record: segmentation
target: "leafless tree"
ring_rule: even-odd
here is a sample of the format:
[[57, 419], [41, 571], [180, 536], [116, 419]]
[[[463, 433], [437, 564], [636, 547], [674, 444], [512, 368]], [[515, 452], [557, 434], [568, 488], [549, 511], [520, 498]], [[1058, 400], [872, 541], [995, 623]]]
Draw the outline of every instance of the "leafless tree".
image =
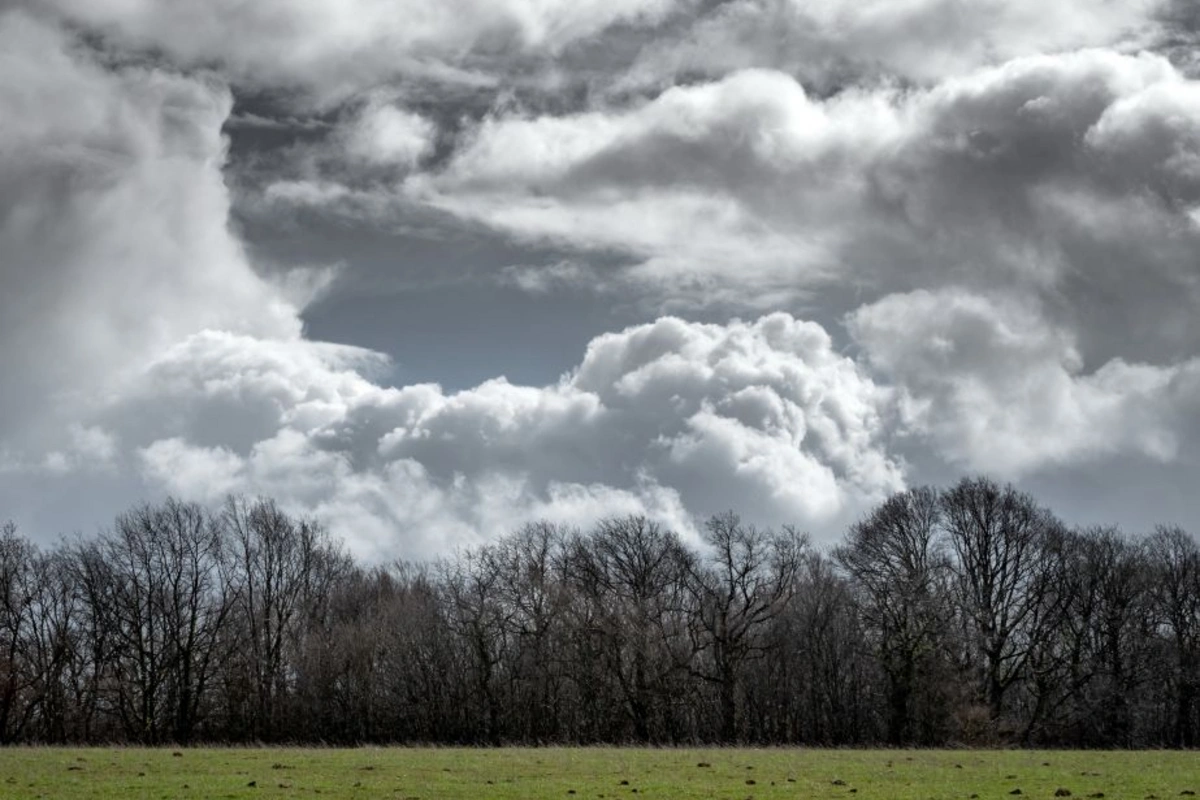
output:
[[508, 664], [514, 644], [511, 637], [513, 609], [501, 602], [499, 587], [500, 577], [494, 552], [489, 548], [466, 552], [442, 564], [440, 579], [445, 595], [451, 630], [465, 647], [467, 667], [467, 679], [474, 690], [473, 706], [479, 709], [479, 741], [498, 745], [503, 739], [504, 711], [501, 686], [504, 668]]
[[31, 600], [26, 606], [28, 618], [19, 649], [19, 657], [33, 679], [27, 712], [32, 712], [29, 731], [34, 740], [46, 743], [61, 743], [70, 737], [71, 719], [76, 701], [72, 688], [72, 668], [77, 656], [77, 634], [81, 611], [80, 598], [73, 581], [68, 558], [60, 551], [36, 553], [27, 571], [23, 594]]
[[295, 685], [294, 656], [299, 651], [308, 621], [317, 615], [335, 583], [349, 563], [323, 526], [311, 520], [292, 518], [269, 499], [248, 500], [237, 496], [228, 499], [221, 515], [234, 616], [243, 630], [238, 638], [241, 672], [248, 689], [247, 720], [251, 737], [271, 740], [283, 735], [285, 704]]
[[924, 689], [929, 689], [934, 674], [933, 663], [940, 657], [939, 645], [947, 633], [949, 612], [946, 591], [949, 562], [941, 537], [941, 504], [936, 489], [922, 487], [893, 495], [849, 531], [846, 543], [835, 551], [835, 556], [857, 590], [863, 621], [871, 636], [872, 649], [889, 686], [886, 691], [888, 739], [893, 746], [909, 743], [915, 737], [914, 698]]
[[14, 523], [8, 522], [0, 526], [0, 743], [8, 743], [20, 739], [34, 710], [30, 696], [37, 678], [21, 658], [23, 640], [27, 637], [31, 610], [34, 600], [29, 584], [36, 553], [32, 545], [18, 535]]
[[1168, 638], [1173, 665], [1169, 680], [1174, 696], [1172, 742], [1175, 746], [1191, 748], [1196, 745], [1197, 715], [1197, 695], [1200, 690], [1200, 575], [1200, 550], [1194, 538], [1181, 528], [1162, 526], [1147, 541], [1147, 556], [1151, 572], [1150, 591], [1156, 619]]
[[563, 665], [558, 651], [561, 644], [563, 613], [566, 600], [566, 550], [573, 531], [547, 522], [530, 523], [498, 542], [490, 551], [499, 580], [497, 588], [499, 602], [511, 612], [505, 615], [509, 636], [515, 648], [512, 669], [512, 720], [515, 736], [526, 741], [545, 741], [558, 739], [561, 732], [556, 725], [565, 690]]
[[586, 621], [587, 627], [583, 632], [614, 688], [632, 726], [633, 738], [642, 743], [660, 738], [663, 719], [670, 701], [672, 678], [681, 668], [680, 649], [686, 647], [686, 580], [691, 564], [691, 556], [677, 535], [642, 516], [602, 520], [587, 537], [576, 537], [571, 547], [568, 569], [571, 582], [586, 609], [576, 622]]
[[872, 675], [863, 657], [863, 631], [853, 598], [853, 588], [826, 556], [811, 551], [803, 558], [793, 597], [771, 624], [770, 647], [764, 658], [751, 665], [766, 672], [761, 678], [746, 681], [752, 693], [762, 694], [759, 716], [767, 720], [782, 714], [773, 729], [760, 730], [753, 738], [766, 742], [803, 743], [830, 746], [877, 740], [872, 719]]
[[978, 477], [946, 490], [916, 489], [892, 496], [851, 528], [843, 544], [827, 556], [792, 529], [773, 533], [726, 513], [708, 520], [702, 545], [692, 550], [674, 533], [640, 516], [605, 519], [581, 532], [538, 522], [434, 564], [356, 565], [320, 524], [288, 514], [268, 499], [231, 499], [217, 512], [174, 500], [135, 507], [99, 535], [40, 550], [7, 525], [0, 528], [0, 739], [6, 742], [115, 742], [220, 741], [530, 743], [741, 741], [768, 744], [864, 745], [984, 741], [1047, 745], [1192, 746], [1200, 724], [1200, 545], [1180, 528], [1162, 528], [1143, 540], [1106, 528], [1068, 530], [1027, 495]]
[[738, 516], [730, 512], [710, 518], [706, 525], [705, 541], [711, 552], [706, 560], [693, 562], [689, 586], [695, 597], [697, 613], [693, 616], [692, 633], [696, 651], [704, 656], [695, 661], [694, 674], [717, 687], [720, 713], [720, 739], [726, 743], [739, 739], [738, 694], [742, 671], [748, 661], [763, 656], [767, 642], [765, 633], [771, 621], [783, 611], [794, 593], [803, 558], [809, 546], [807, 537], [789, 528], [780, 534], [743, 524]]
[[1030, 497], [1011, 486], [1001, 486], [986, 478], [966, 478], [942, 494], [941, 504], [947, 533], [954, 550], [961, 608], [972, 626], [980, 657], [980, 692], [992, 721], [997, 723], [1004, 713], [1006, 692], [1023, 674], [1038, 633], [1049, 621], [1045, 605], [1053, 601], [1042, 573], [1044, 547], [1050, 534], [1062, 527], [1059, 521]]
[[219, 531], [212, 517], [200, 506], [169, 499], [161, 504], [140, 506], [118, 517], [115, 528], [81, 553], [84, 590], [92, 608], [94, 634], [103, 650], [94, 654], [112, 668], [110, 688], [122, 725], [132, 740], [150, 743], [190, 740], [200, 722], [210, 684], [220, 664], [223, 628], [230, 607], [223, 567]]

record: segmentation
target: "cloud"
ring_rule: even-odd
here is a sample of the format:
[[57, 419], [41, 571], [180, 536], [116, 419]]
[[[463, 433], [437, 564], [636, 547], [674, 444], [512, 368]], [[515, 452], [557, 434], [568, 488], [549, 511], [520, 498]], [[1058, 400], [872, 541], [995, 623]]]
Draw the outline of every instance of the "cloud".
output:
[[1200, 122], [1185, 115], [1198, 86], [1157, 55], [1126, 56], [1093, 49], [1065, 55], [1028, 58], [947, 83], [927, 93], [913, 108], [915, 125], [898, 152], [873, 168], [872, 201], [891, 219], [909, 230], [893, 240], [894, 251], [906, 267], [889, 286], [938, 288], [948, 282], [969, 282], [977, 291], [1018, 289], [1035, 293], [1056, 318], [1076, 332], [1085, 360], [1099, 363], [1115, 356], [1141, 361], [1175, 360], [1195, 352], [1200, 340], [1190, 309], [1198, 299], [1194, 268], [1200, 230], [1187, 218], [1199, 188], [1194, 178], [1174, 167], [1195, 157]]
[[403, 168], [414, 168], [421, 159], [431, 152], [435, 144], [436, 126], [419, 115], [386, 103], [371, 102], [358, 114], [346, 137], [345, 152], [350, 158], [359, 160], [370, 166], [397, 166]]
[[250, 268], [240, 243], [228, 229], [229, 197], [220, 170], [226, 147], [218, 131], [232, 104], [228, 91], [218, 85], [153, 69], [127, 68], [111, 72], [83, 55], [62, 32], [17, 11], [0, 14], [0, 185], [0, 358], [8, 391], [0, 395], [0, 439], [16, 450], [29, 443], [67, 442], [62, 433], [108, 399], [149, 357], [194, 332], [209, 327], [266, 337], [295, 338], [301, 332], [296, 310]]
[[435, 558], [456, 547], [477, 544], [514, 530], [530, 520], [543, 519], [584, 528], [609, 515], [645, 514], [686, 535], [694, 535], [693, 520], [675, 491], [646, 482], [632, 489], [556, 480], [539, 486], [520, 474], [494, 472], [471, 479], [461, 476], [443, 481], [412, 458], [389, 461], [369, 470], [356, 470], [344, 454], [324, 450], [300, 432], [288, 430], [257, 444], [245, 458], [223, 450], [198, 447], [176, 439], [159, 441], [142, 451], [146, 477], [180, 496], [215, 501], [227, 491], [264, 493], [274, 497], [292, 512], [318, 517], [346, 542], [354, 555], [376, 563], [396, 558]]
[[854, 83], [897, 79], [929, 85], [977, 69], [1028, 56], [1094, 47], [1132, 47], [1152, 41], [1162, 28], [1165, 2], [1126, 0], [1098, 3], [1091, 0], [1062, 0], [1052, 4], [1029, 0], [736, 0], [715, 5], [710, 12], [645, 48], [617, 86], [627, 90], [669, 86], [683, 77], [715, 77], [746, 68], [768, 68], [792, 74], [823, 92], [834, 92]]
[[[406, 180], [405, 195], [530, 242], [624, 254], [632, 266], [611, 278], [664, 305], [771, 308], [820, 292], [848, 303], [889, 293], [965, 281], [978, 290], [1030, 287], [1082, 328], [1084, 352], [1154, 361], [1165, 347], [1176, 357], [1200, 344], [1192, 310], [1198, 297], [1193, 268], [1200, 234], [1196, 225], [1197, 85], [1160, 56], [1087, 50], [1017, 59], [917, 90], [851, 89], [827, 99], [814, 98], [789, 75], [767, 70], [742, 70], [713, 82], [672, 88], [643, 104], [562, 116], [498, 114], [484, 121], [443, 167]], [[1122, 342], [1103, 331], [1115, 313], [1135, 335]]]
[[941, 455], [967, 469], [1018, 477], [1032, 470], [1083, 462], [1118, 454], [1136, 454], [1165, 463], [1175, 459], [1200, 407], [1200, 358], [1165, 366], [1129, 363], [1117, 358], [1087, 372], [1071, 333], [1049, 321], [1029, 299], [984, 297], [955, 288], [892, 295], [854, 312], [848, 323], [852, 334], [872, 365], [902, 389], [908, 431], [930, 437]]
[[[1183, 459], [1193, 440], [1199, 391], [1200, 89], [1185, 58], [1134, 52], [1160, 35], [1154, 4], [989, 0], [672, 2], [668, 0], [545, 1], [303, 0], [166, 4], [149, 0], [47, 0], [36, 12], [0, 11], [0, 366], [7, 391], [0, 395], [0, 503], [37, 503], [65, 490], [113, 486], [112, 505], [167, 491], [211, 502], [231, 490], [272, 494], [293, 511], [318, 514], [367, 558], [428, 554], [493, 536], [538, 516], [581, 525], [605, 513], [646, 513], [692, 536], [699, 516], [731, 508], [762, 524], [797, 523], [828, 539], [875, 501], [914, 479], [902, 453], [1016, 477], [1133, 457], [1168, 464]], [[430, 227], [420, 254], [450, 286], [464, 267], [429, 243], [482, 230], [515, 243], [493, 280], [537, 294], [583, 287], [654, 321], [595, 336], [561, 380], [521, 386], [499, 376], [458, 392], [430, 384], [390, 387], [385, 355], [305, 337], [303, 309], [328, 290], [339, 267], [256, 265], [258, 213], [301, 228], [311, 219], [358, 233], [381, 228], [371, 256], [404, 248], [408, 230]], [[231, 119], [235, 91], [252, 99]], [[41, 500], [17, 497], [34, 480]]]
[[670, 292], [676, 298], [706, 301], [738, 291], [746, 307], [762, 307], [829, 276], [841, 231], [837, 222], [855, 201], [847, 163], [859, 163], [893, 134], [896, 116], [884, 97], [853, 93], [827, 105], [814, 102], [792, 78], [773, 71], [744, 71], [710, 84], [668, 90], [652, 101], [627, 110], [590, 112], [562, 117], [497, 116], [484, 121], [441, 171], [408, 179], [405, 189], [408, 196], [532, 241], [627, 253], [639, 262], [631, 278]]
[[[652, 514], [686, 533], [694, 533], [695, 517], [734, 507], [767, 524], [791, 522], [828, 532], [875, 500], [904, 484], [902, 465], [888, 454], [885, 438], [891, 395], [863, 376], [853, 362], [836, 353], [821, 327], [779, 313], [748, 324], [706, 325], [668, 318], [594, 339], [577, 369], [550, 387], [516, 386], [500, 378], [451, 395], [432, 384], [383, 389], [317, 349], [214, 334], [197, 335], [149, 369], [144, 382], [151, 394], [113, 411], [116, 417], [138, 420], [136, 435], [151, 440], [139, 451], [145, 477], [173, 492], [207, 499], [230, 490], [269, 493], [294, 508], [319, 512], [362, 553], [433, 552], [437, 543], [478, 541], [540, 516], [580, 524], [596, 516], [633, 511]], [[172, 413], [155, 415], [151, 403], [163, 403]]]
[[[218, 132], [232, 105], [227, 90], [206, 81], [149, 68], [104, 69], [54, 27], [18, 11], [0, 14], [0, 109], [9, 122], [0, 133], [0, 244], [5, 252], [0, 321], [6, 387], [0, 442], [7, 487], [28, 486], [31, 476], [41, 476], [18, 506], [22, 513], [72, 487], [107, 487], [112, 508], [141, 499], [149, 488], [211, 501], [232, 490], [271, 493], [297, 511], [319, 514], [363, 554], [432, 553], [449, 541], [472, 541], [542, 515], [582, 524], [590, 514], [644, 511], [685, 529], [693, 523], [678, 494], [637, 467], [647, 441], [623, 439], [628, 465], [610, 454], [603, 470], [592, 467], [586, 450], [610, 433], [587, 415], [601, 410], [596, 395], [570, 387], [520, 388], [496, 380], [468, 393], [446, 395], [435, 386], [388, 389], [372, 381], [387, 361], [369, 350], [305, 340], [293, 298], [311, 293], [325, 278], [311, 275], [301, 287], [266, 281], [256, 273], [229, 225], [229, 197], [221, 173], [226, 147]], [[113, 476], [99, 485], [88, 476], [98, 469]], [[124, 480], [134, 468], [145, 483]], [[428, 425], [424, 435], [406, 425]], [[572, 432], [577, 420], [592, 424]]]
[[145, 475], [151, 480], [170, 487], [177, 495], [214, 505], [230, 494], [238, 493], [243, 483], [241, 459], [224, 447], [207, 448], [191, 445], [181, 438], [160, 439], [138, 451]]
[[119, 45], [161, 50], [183, 65], [220, 65], [239, 85], [295, 87], [320, 104], [331, 104], [405, 76], [436, 82], [489, 84], [494, 81], [485, 66], [553, 53], [617, 24], [654, 24], [685, 4], [674, 0], [417, 0], [275, 0], [253, 3], [236, 0], [214, 0], [198, 4], [161, 3], [156, 0], [47, 0], [42, 4], [74, 23], [102, 31]]
[[50, 450], [33, 459], [26, 455], [15, 454], [10, 447], [0, 447], [0, 475], [27, 475], [57, 478], [70, 475], [105, 473], [110, 475], [114, 470], [119, 452], [119, 442], [112, 432], [96, 426], [86, 426], [76, 423], [69, 423], [59, 444], [59, 449]]

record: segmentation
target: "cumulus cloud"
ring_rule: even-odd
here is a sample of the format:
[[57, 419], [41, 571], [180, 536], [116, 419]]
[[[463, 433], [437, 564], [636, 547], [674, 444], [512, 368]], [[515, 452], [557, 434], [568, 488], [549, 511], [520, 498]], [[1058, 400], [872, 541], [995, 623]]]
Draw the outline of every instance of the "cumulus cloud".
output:
[[410, 196], [527, 239], [626, 252], [641, 262], [635, 277], [659, 285], [679, 297], [732, 290], [722, 283], [737, 283], [743, 304], [762, 305], [829, 274], [840, 237], [847, 235], [835, 222], [846, 214], [859, 178], [844, 167], [876, 152], [898, 125], [886, 97], [854, 93], [827, 104], [812, 101], [796, 81], [775, 71], [744, 71], [714, 83], [668, 90], [653, 100], [629, 110], [550, 117], [499, 116], [486, 120], [443, 170], [409, 179], [405, 189]]
[[[694, 533], [695, 517], [734, 507], [770, 525], [791, 522], [827, 532], [904, 483], [902, 465], [887, 452], [886, 431], [892, 395], [862, 375], [856, 363], [836, 353], [823, 328], [779, 313], [753, 322], [707, 325], [668, 318], [595, 339], [576, 369], [549, 387], [516, 386], [501, 378], [449, 395], [435, 384], [383, 389], [315, 348], [210, 334], [201, 334], [168, 353], [145, 373], [151, 397], [130, 400], [117, 416], [137, 419], [141, 437], [157, 437], [139, 451], [146, 478], [187, 496], [216, 496], [234, 487], [271, 494], [298, 508], [318, 511], [361, 552], [380, 553], [399, 547], [431, 553], [439, 542], [478, 541], [540, 516], [576, 524], [613, 513], [648, 513], [687, 533]], [[171, 413], [156, 415], [151, 402], [164, 402]]]
[[[381, 356], [361, 349], [304, 339], [292, 288], [259, 278], [229, 226], [229, 197], [220, 172], [226, 148], [219, 132], [231, 101], [221, 86], [149, 68], [107, 70], [76, 48], [60, 30], [17, 11], [0, 15], [1, 103], [6, 119], [0, 169], [3, 206], [3, 354], [7, 391], [0, 440], [6, 476], [60, 476], [41, 487], [52, 494], [91, 469], [140, 470], [144, 486], [121, 486], [112, 503], [131, 502], [149, 486], [208, 501], [232, 490], [270, 493], [297, 511], [321, 515], [361, 553], [383, 557], [401, 552], [429, 554], [449, 542], [476, 540], [542, 515], [579, 523], [599, 513], [646, 512], [688, 531], [693, 520], [678, 491], [651, 475], [655, 435], [682, 430], [678, 420], [642, 415], [641, 441], [621, 431], [596, 393], [568, 385], [534, 388], [492, 381], [469, 392], [446, 395], [434, 385], [387, 389], [370, 380], [385, 363]], [[774, 510], [814, 509], [828, 517], [830, 499], [789, 499]], [[695, 408], [721, 397], [715, 385], [688, 399]], [[852, 475], [843, 491], [849, 499], [878, 487], [854, 485]], [[751, 446], [757, 452], [779, 442]]]
[[376, 186], [388, 187], [431, 155], [437, 145], [438, 127], [434, 122], [405, 107], [402, 101], [386, 93], [373, 93], [361, 101], [347, 106], [336, 121], [326, 123], [324, 136], [291, 145], [265, 193], [267, 198], [297, 204], [334, 205], [353, 191]]
[[902, 388], [908, 430], [931, 437], [940, 453], [964, 467], [1014, 477], [1029, 471], [1117, 454], [1140, 454], [1159, 461], [1174, 460], [1188, 431], [1187, 421], [1200, 412], [1200, 358], [1162, 367], [1113, 359], [1087, 372], [1071, 333], [1047, 320], [1033, 304], [1013, 298], [990, 298], [955, 289], [891, 295], [852, 314], [850, 331], [864, 348], [871, 363]]
[[110, 473], [115, 469], [119, 448], [119, 442], [113, 433], [98, 426], [85, 426], [78, 423], [69, 423], [62, 437], [57, 440], [58, 449], [49, 450], [41, 454], [18, 453], [6, 445], [0, 448], [0, 475], [28, 475], [57, 478], [68, 475]]
[[160, 439], [138, 451], [144, 473], [153, 481], [168, 486], [176, 495], [214, 505], [230, 494], [236, 493], [241, 489], [243, 482], [241, 459], [224, 447], [203, 447], [190, 444], [181, 438]]

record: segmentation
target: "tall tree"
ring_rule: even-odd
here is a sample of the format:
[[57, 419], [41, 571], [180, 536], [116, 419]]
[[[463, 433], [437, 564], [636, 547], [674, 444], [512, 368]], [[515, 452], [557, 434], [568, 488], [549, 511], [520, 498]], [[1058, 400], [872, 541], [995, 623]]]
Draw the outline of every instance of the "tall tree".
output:
[[123, 727], [134, 740], [153, 744], [169, 739], [182, 742], [190, 741], [201, 719], [208, 691], [220, 661], [223, 629], [230, 605], [223, 568], [220, 531], [213, 518], [199, 505], [169, 499], [159, 505], [142, 505], [118, 517], [114, 529], [93, 545], [83, 557], [89, 563], [86, 587], [97, 623], [112, 646], [101, 657], [113, 666], [116, 705]]
[[464, 553], [451, 561], [443, 562], [441, 580], [447, 604], [447, 612], [452, 630], [465, 649], [466, 679], [471, 690], [474, 728], [479, 742], [496, 745], [503, 742], [506, 724], [503, 691], [503, 673], [510, 659], [513, 646], [511, 635], [511, 616], [516, 612], [501, 602], [499, 587], [501, 578], [494, 554], [490, 547]]
[[947, 632], [947, 600], [945, 590], [949, 563], [940, 535], [942, 518], [938, 492], [925, 486], [891, 496], [865, 519], [851, 526], [846, 543], [835, 550], [835, 558], [849, 576], [857, 592], [863, 621], [870, 634], [874, 654], [887, 681], [887, 738], [891, 745], [911, 743], [917, 734], [913, 700], [920, 692], [931, 690], [940, 643]]
[[1191, 748], [1197, 744], [1197, 697], [1200, 692], [1200, 550], [1194, 537], [1181, 528], [1161, 526], [1147, 541], [1147, 555], [1152, 577], [1150, 591], [1157, 620], [1168, 638], [1172, 667], [1169, 676], [1169, 685], [1173, 694], [1171, 742], [1175, 746]]
[[641, 743], [662, 738], [673, 685], [672, 678], [683, 667], [681, 649], [686, 647], [686, 581], [692, 557], [676, 534], [643, 517], [633, 516], [602, 520], [588, 537], [577, 537], [571, 547], [568, 570], [573, 586], [587, 608], [588, 636], [632, 728], [633, 738]]
[[980, 693], [993, 724], [1000, 720], [1005, 710], [1005, 697], [1010, 687], [1020, 679], [1039, 632], [1050, 626], [1049, 604], [1056, 602], [1042, 568], [1044, 547], [1050, 535], [1062, 527], [1058, 520], [1029, 496], [1009, 485], [1001, 486], [987, 478], [966, 478], [942, 494], [941, 503], [947, 533], [954, 551], [960, 602], [973, 631], [980, 660]]
[[346, 557], [321, 524], [311, 520], [292, 518], [269, 499], [250, 500], [231, 496], [224, 506], [221, 520], [225, 535], [234, 614], [242, 629], [239, 635], [240, 657], [237, 663], [249, 708], [233, 709], [245, 715], [251, 738], [273, 740], [282, 735], [286, 704], [294, 688], [293, 660], [299, 650], [309, 621], [318, 613], [347, 564]]
[[34, 547], [17, 533], [16, 525], [10, 522], [0, 525], [0, 745], [20, 739], [34, 709], [30, 697], [36, 677], [22, 657], [22, 643], [27, 636], [31, 610], [34, 600], [30, 585], [36, 552]]
[[63, 743], [70, 737], [78, 699], [72, 690], [72, 670], [78, 655], [78, 629], [81, 613], [81, 602], [66, 553], [57, 551], [35, 553], [22, 592], [29, 600], [26, 606], [28, 617], [18, 654], [32, 680], [28, 709], [32, 716], [29, 734], [35, 741], [46, 743]]
[[491, 551], [499, 577], [497, 589], [500, 601], [511, 612], [505, 616], [514, 645], [512, 715], [516, 734], [524, 740], [542, 741], [558, 738], [558, 708], [563, 699], [564, 685], [561, 659], [557, 651], [562, 644], [563, 609], [566, 589], [565, 572], [566, 546], [572, 531], [545, 521], [529, 524], [499, 541]]
[[1096, 669], [1092, 683], [1092, 721], [1098, 723], [1100, 743], [1110, 746], [1131, 747], [1135, 742], [1134, 708], [1140, 684], [1144, 679], [1151, 620], [1149, 613], [1149, 571], [1143, 548], [1130, 541], [1115, 528], [1096, 528], [1086, 532], [1084, 558], [1080, 566], [1090, 578], [1095, 593], [1094, 640]]
[[807, 537], [789, 528], [778, 534], [743, 524], [737, 515], [730, 512], [709, 518], [704, 537], [710, 551], [707, 560], [695, 562], [690, 585], [696, 598], [697, 612], [693, 618], [694, 638], [698, 651], [706, 656], [697, 661], [696, 674], [717, 687], [719, 701], [721, 742], [734, 742], [739, 738], [738, 693], [743, 669], [748, 661], [763, 656], [768, 640], [764, 635], [771, 621], [783, 611], [795, 591], [797, 576], [808, 548]]

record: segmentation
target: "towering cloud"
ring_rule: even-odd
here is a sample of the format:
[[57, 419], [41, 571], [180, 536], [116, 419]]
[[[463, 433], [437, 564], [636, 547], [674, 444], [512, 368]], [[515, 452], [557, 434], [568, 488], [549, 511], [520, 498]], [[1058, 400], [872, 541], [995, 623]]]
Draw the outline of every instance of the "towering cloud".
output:
[[241, 244], [228, 228], [229, 199], [221, 174], [225, 146], [219, 131], [232, 103], [228, 90], [216, 83], [138, 66], [112, 70], [92, 58], [62, 32], [20, 12], [0, 14], [0, 167], [0, 351], [7, 385], [18, 389], [0, 395], [0, 434], [11, 449], [29, 437], [48, 435], [103, 403], [138, 371], [147, 359], [189, 334], [210, 327], [234, 329], [265, 337], [298, 338], [301, 326], [294, 310], [248, 266]]

